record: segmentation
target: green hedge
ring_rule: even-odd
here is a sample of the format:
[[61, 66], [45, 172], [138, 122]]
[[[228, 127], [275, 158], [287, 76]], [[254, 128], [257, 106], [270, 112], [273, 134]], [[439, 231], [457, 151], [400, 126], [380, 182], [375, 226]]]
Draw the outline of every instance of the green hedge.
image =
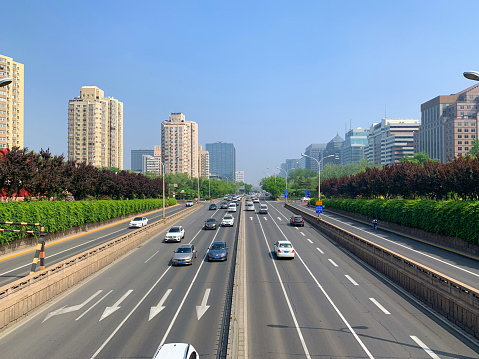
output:
[[440, 201], [418, 200], [388, 200], [376, 199], [372, 200], [362, 199], [323, 199], [323, 204], [328, 208], [340, 209], [345, 211], [359, 213], [371, 218], [375, 217], [379, 220], [396, 223], [405, 226], [424, 230], [433, 233], [460, 238], [468, 243], [479, 244], [479, 231], [475, 228], [479, 222], [479, 201]]
[[[0, 220], [7, 221], [38, 223], [42, 223], [45, 228], [45, 232], [52, 233], [72, 228], [81, 226], [86, 223], [90, 223], [99, 222], [126, 215], [133, 213], [162, 208], [163, 203], [162, 199], [137, 199], [135, 200], [122, 200], [76, 201], [52, 201], [18, 202], [0, 203]], [[7, 243], [24, 237], [23, 233], [0, 232], [0, 243]], [[6, 229], [16, 229], [25, 230], [25, 226], [0, 226]], [[169, 206], [177, 204], [176, 198], [170, 198], [167, 203]], [[28, 227], [28, 230], [39, 230], [36, 228]]]

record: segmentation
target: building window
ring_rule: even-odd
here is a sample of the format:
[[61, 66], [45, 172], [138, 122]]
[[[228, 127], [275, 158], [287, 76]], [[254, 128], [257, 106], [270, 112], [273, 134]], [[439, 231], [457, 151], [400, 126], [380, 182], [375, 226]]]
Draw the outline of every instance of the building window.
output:
[[457, 143], [458, 145], [462, 145], [462, 141], [458, 141]]
[[458, 147], [458, 151], [462, 151], [462, 147]]
[[469, 147], [465, 147], [465, 149], [464, 147], [465, 151], [469, 151]]

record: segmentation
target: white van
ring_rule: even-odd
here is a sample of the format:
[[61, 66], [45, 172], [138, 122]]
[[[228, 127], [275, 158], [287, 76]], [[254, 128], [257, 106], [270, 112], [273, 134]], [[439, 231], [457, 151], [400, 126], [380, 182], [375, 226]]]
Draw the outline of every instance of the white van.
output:
[[230, 203], [228, 207], [228, 212], [236, 212], [237, 210], [237, 208], [236, 203]]

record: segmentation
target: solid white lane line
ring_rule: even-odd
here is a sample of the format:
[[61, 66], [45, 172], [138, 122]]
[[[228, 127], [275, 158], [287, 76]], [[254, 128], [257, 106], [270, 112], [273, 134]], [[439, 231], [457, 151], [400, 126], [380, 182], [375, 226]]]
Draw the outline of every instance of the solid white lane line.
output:
[[409, 336], [433, 359], [439, 359], [441, 358], [437, 355], [428, 347], [417, 337], [415, 336]]
[[107, 293], [96, 302], [89, 308], [83, 313], [75, 319], [76, 321], [80, 319], [92, 309], [98, 304], [107, 296], [114, 290], [111, 290]]
[[[319, 288], [325, 296], [332, 306], [336, 312], [340, 317], [345, 325], [347, 326], [349, 330], [368, 356], [370, 359], [374, 359], [374, 358], [360, 338], [340, 311], [324, 289], [303, 260], [296, 250], [296, 255], [302, 263]], [[274, 223], [287, 241], [288, 239], [276, 222]]]
[[93, 359], [97, 357], [97, 356], [103, 349], [113, 337], [120, 329], [123, 325], [130, 317], [133, 313], [141, 304], [151, 292], [154, 288], [161, 280], [172, 267], [170, 265], [165, 271], [146, 293], [125, 318], [105, 341], [100, 347], [91, 357], [91, 359]]
[[157, 251], [147, 259], [144, 263], [146, 263], [154, 256], [160, 252], [158, 251]]
[[387, 315], [391, 314], [388, 310], [381, 305], [377, 300], [373, 298], [369, 298], [380, 310], [384, 312], [384, 314], [388, 314]]
[[322, 254], [324, 254], [324, 252], [319, 248], [315, 248]]
[[[296, 330], [303, 348], [305, 354], [308, 359], [311, 359], [308, 349], [301, 330], [294, 312], [288, 296], [286, 291], [281, 277], [277, 268], [276, 262], [274, 260], [273, 256], [270, 257], [274, 267], [280, 284], [291, 315], [296, 328]], [[260, 221], [259, 223], [263, 234], [263, 236], [269, 251], [271, 254], [271, 250], [263, 228]]]
[[328, 261], [330, 261], [333, 266], [338, 267], [338, 266], [332, 259], [328, 259]]
[[349, 275], [345, 275], [345, 276], [353, 285], [358, 286], [359, 284], [352, 279]]
[[313, 244], [313, 241], [311, 239], [307, 238], [307, 240], [309, 243]]

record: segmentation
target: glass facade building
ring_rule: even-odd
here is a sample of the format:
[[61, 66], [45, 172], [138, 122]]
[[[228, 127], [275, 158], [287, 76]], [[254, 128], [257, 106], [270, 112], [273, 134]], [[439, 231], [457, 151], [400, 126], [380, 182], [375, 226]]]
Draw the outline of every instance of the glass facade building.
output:
[[210, 175], [215, 175], [224, 180], [235, 181], [236, 163], [236, 157], [235, 148], [232, 143], [218, 142], [206, 144], [206, 149], [209, 153], [209, 163]]
[[131, 170], [135, 172], [142, 172], [143, 170], [143, 155], [152, 156], [154, 156], [154, 150], [152, 149], [139, 149], [137, 150], [131, 150]]

